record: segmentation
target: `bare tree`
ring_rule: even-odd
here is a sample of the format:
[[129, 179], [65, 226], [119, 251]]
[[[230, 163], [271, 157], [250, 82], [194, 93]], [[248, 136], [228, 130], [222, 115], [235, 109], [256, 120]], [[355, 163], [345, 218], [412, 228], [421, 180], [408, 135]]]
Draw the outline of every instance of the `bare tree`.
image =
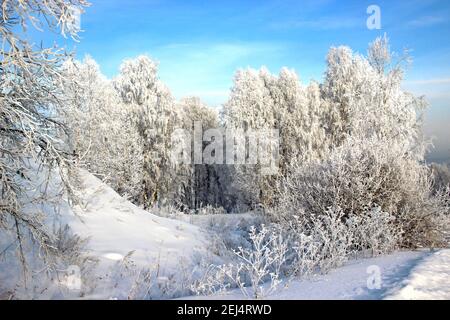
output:
[[37, 214], [25, 212], [22, 208], [26, 200], [31, 181], [26, 169], [28, 160], [35, 164], [35, 169], [43, 166], [60, 168], [63, 180], [67, 182], [66, 169], [71, 163], [71, 151], [64, 149], [62, 135], [65, 129], [57, 117], [60, 104], [58, 97], [61, 81], [59, 70], [60, 64], [65, 57], [65, 53], [56, 47], [52, 48], [35, 47], [26, 37], [29, 24], [39, 30], [59, 30], [65, 36], [77, 37], [78, 28], [76, 22], [79, 14], [88, 3], [84, 0], [3, 0], [0, 9], [0, 35], [2, 43], [0, 51], [0, 229], [15, 235], [20, 259], [26, 272], [24, 240], [30, 234], [32, 240], [39, 244], [42, 253], [47, 254], [58, 250], [53, 236], [44, 228], [43, 219]]

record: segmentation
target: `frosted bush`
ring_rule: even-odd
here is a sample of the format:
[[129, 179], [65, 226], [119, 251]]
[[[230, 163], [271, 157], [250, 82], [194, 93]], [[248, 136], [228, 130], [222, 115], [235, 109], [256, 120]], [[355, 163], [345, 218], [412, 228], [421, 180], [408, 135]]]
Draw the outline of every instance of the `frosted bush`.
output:
[[233, 264], [225, 265], [226, 264], [217, 266], [215, 265], [210, 265], [207, 269], [203, 277], [197, 281], [192, 284], [191, 289], [195, 295], [216, 295], [224, 293], [231, 288], [235, 286], [232, 279], [236, 279], [235, 271], [235, 267]]
[[[450, 187], [450, 168], [448, 164], [444, 164], [432, 163], [430, 166], [431, 170], [433, 174], [434, 190], [437, 191]], [[448, 194], [450, 198], [450, 193], [448, 193]]]
[[343, 219], [344, 213], [340, 208], [329, 208], [325, 214], [313, 218], [312, 233], [314, 240], [320, 244], [317, 258], [320, 271], [324, 273], [332, 268], [340, 266], [347, 260], [347, 254], [349, 253], [352, 240], [352, 235], [349, 230]]
[[[319, 259], [318, 258], [321, 244], [315, 240], [313, 235], [308, 235], [299, 230], [296, 228], [293, 239], [294, 239], [292, 248], [294, 255], [291, 271], [293, 275], [300, 276], [300, 277], [309, 276], [313, 274], [317, 271]], [[298, 224], [298, 217], [294, 217], [294, 224]]]
[[[270, 211], [272, 219], [283, 223], [291, 220], [292, 216], [304, 213], [306, 223], [311, 223], [313, 218], [323, 215], [330, 208], [338, 208], [343, 212], [342, 220], [358, 219], [366, 224], [368, 232], [376, 231], [384, 224], [383, 230], [395, 225], [394, 229], [388, 233], [397, 232], [396, 238], [378, 238], [380, 242], [387, 240], [386, 244], [379, 243], [375, 244], [372, 239], [369, 243], [375, 246], [374, 251], [384, 251], [386, 247], [393, 248], [395, 241], [399, 245], [407, 247], [437, 243], [437, 238], [427, 236], [426, 228], [431, 232], [437, 231], [440, 227], [435, 220], [444, 209], [441, 203], [432, 196], [430, 175], [426, 166], [415, 160], [406, 147], [375, 138], [363, 140], [350, 139], [343, 145], [332, 151], [328, 159], [318, 162], [294, 165], [290, 175], [286, 176], [280, 183], [280, 197], [278, 206]], [[361, 248], [368, 249], [367, 239], [362, 239]], [[379, 207], [378, 214], [366, 212]], [[390, 217], [381, 219], [380, 215], [386, 216], [388, 212]], [[371, 237], [376, 238], [376, 234]]]
[[322, 215], [312, 217], [307, 221], [304, 216], [293, 216], [293, 220], [286, 226], [293, 240], [295, 256], [295, 266], [292, 271], [297, 275], [302, 276], [306, 276], [316, 272], [326, 273], [330, 269], [342, 265], [347, 259], [348, 254], [351, 250], [352, 236], [346, 223], [342, 220], [343, 216], [343, 212], [338, 208], [330, 208]]
[[359, 251], [370, 250], [372, 255], [376, 255], [391, 252], [398, 246], [401, 235], [401, 230], [398, 225], [395, 224], [395, 217], [388, 213], [382, 211], [380, 207], [375, 207], [363, 213], [361, 216], [353, 216], [346, 221], [354, 238], [353, 249]]
[[211, 215], [226, 214], [226, 212], [224, 208], [222, 207], [214, 207], [210, 205], [206, 205], [206, 206], [201, 207], [196, 210], [194, 210], [194, 213], [200, 215]]
[[293, 216], [290, 222], [282, 224], [284, 230], [286, 230], [292, 243], [291, 262], [293, 266], [290, 271], [299, 277], [309, 276], [317, 272], [324, 273], [335, 267], [340, 266], [356, 253], [362, 251], [369, 252], [369, 254], [378, 254], [390, 252], [398, 245], [400, 234], [393, 223], [393, 217], [389, 214], [383, 212], [377, 207], [369, 210], [362, 215], [346, 218], [344, 212], [339, 208], [330, 208], [321, 215], [311, 217], [304, 214]]
[[[256, 299], [265, 297], [276, 290], [281, 281], [280, 278], [281, 269], [286, 260], [287, 247], [287, 243], [283, 241], [281, 233], [274, 231], [270, 231], [264, 224], [258, 233], [256, 228], [252, 227], [249, 234], [252, 244], [252, 249], [239, 248], [234, 252], [239, 258], [241, 262], [239, 266], [241, 272], [247, 275], [249, 279], [252, 291], [249, 291], [244, 282], [238, 284], [243, 293], [248, 297], [252, 296]], [[267, 289], [260, 286], [268, 280], [270, 280], [270, 285]]]
[[139, 267], [133, 259], [134, 251], [130, 251], [123, 259], [118, 261], [109, 267], [105, 275], [96, 279], [98, 287], [96, 291], [102, 292], [111, 299], [130, 300], [174, 299], [192, 294], [191, 285], [196, 276], [197, 265], [182, 259], [180, 261], [178, 270], [166, 270], [159, 260], [144, 268]]
[[244, 248], [240, 247], [234, 251], [238, 261], [235, 263], [226, 264], [218, 266], [211, 266], [203, 278], [194, 285], [194, 291], [198, 294], [214, 294], [221, 293], [230, 288], [238, 287], [244, 296], [251, 299], [262, 299], [274, 293], [278, 288], [281, 282], [282, 269], [287, 260], [288, 247], [288, 243], [277, 229], [270, 229], [263, 225], [259, 231], [254, 227], [250, 228], [249, 236], [252, 244], [252, 248]]

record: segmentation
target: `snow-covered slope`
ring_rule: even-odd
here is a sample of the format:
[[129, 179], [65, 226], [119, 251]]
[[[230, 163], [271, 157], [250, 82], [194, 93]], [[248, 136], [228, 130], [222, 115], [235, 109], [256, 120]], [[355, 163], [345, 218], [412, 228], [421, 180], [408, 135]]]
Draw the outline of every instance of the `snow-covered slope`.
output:
[[[31, 215], [41, 213], [45, 218], [47, 230], [58, 230], [59, 226], [69, 225], [70, 233], [87, 240], [82, 249], [83, 257], [88, 257], [88, 261], [82, 258], [70, 260], [70, 270], [62, 269], [50, 278], [46, 278], [42, 265], [37, 257], [38, 249], [30, 246], [24, 247], [29, 272], [26, 283], [23, 281], [22, 268], [17, 258], [17, 247], [14, 233], [0, 232], [0, 251], [7, 247], [0, 260], [0, 299], [19, 298], [57, 299], [88, 298], [111, 299], [142, 298], [145, 293], [150, 298], [178, 296], [183, 291], [182, 282], [194, 272], [202, 258], [208, 256], [208, 243], [205, 232], [198, 227], [183, 221], [159, 217], [136, 206], [120, 196], [108, 186], [85, 170], [80, 170], [79, 175], [81, 185], [77, 192], [77, 205], [69, 206], [67, 199], [59, 196], [61, 189], [61, 183], [59, 175], [53, 172], [47, 181], [48, 172], [40, 171], [30, 163], [31, 172], [40, 174], [30, 175], [35, 180], [28, 193], [29, 199], [35, 199], [43, 194], [43, 187], [47, 190], [47, 197], [40, 201], [30, 201], [23, 209]], [[67, 277], [70, 271], [80, 272], [82, 281], [79, 289], [73, 282], [74, 278]], [[142, 292], [139, 286], [151, 286], [156, 292]]]
[[134, 261], [138, 266], [147, 267], [152, 264], [159, 263], [163, 268], [176, 269], [179, 265], [181, 259], [190, 260], [196, 253], [200, 253], [205, 250], [206, 242], [199, 228], [185, 222], [159, 217], [139, 208], [123, 198], [110, 188], [92, 175], [85, 171], [81, 171], [81, 176], [84, 188], [80, 194], [82, 200], [81, 205], [75, 207], [73, 212], [67, 212], [67, 221], [75, 234], [89, 238], [88, 247], [91, 254], [103, 260], [120, 260], [130, 252], [135, 251], [132, 255]]

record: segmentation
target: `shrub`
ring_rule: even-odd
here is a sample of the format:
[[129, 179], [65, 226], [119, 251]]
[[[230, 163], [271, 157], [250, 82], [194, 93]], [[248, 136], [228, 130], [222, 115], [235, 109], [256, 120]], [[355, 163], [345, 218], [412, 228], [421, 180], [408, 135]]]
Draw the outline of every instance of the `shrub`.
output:
[[[431, 170], [433, 174], [434, 188], [435, 191], [439, 191], [446, 188], [450, 186], [450, 168], [448, 165], [444, 164], [432, 163], [430, 166]], [[450, 196], [450, 192], [448, 195]]]
[[[303, 215], [302, 220], [307, 225], [313, 225], [320, 216], [329, 216], [329, 208], [338, 208], [342, 213], [341, 222], [352, 223], [356, 232], [352, 247], [360, 249], [371, 249], [378, 253], [386, 252], [398, 245], [405, 247], [430, 246], [439, 244], [440, 217], [445, 210], [445, 203], [432, 195], [430, 174], [426, 166], [417, 161], [402, 145], [376, 139], [362, 141], [349, 138], [346, 143], [332, 151], [325, 161], [294, 165], [291, 173], [280, 182], [280, 197], [278, 206], [268, 212], [273, 220], [286, 224], [296, 215]], [[378, 230], [385, 230], [383, 236]]]
[[352, 236], [347, 225], [342, 220], [343, 212], [338, 208], [330, 208], [322, 215], [311, 217], [307, 221], [305, 215], [298, 216], [294, 216], [288, 225], [289, 234], [293, 243], [294, 256], [293, 260], [294, 264], [293, 273], [298, 276], [306, 276], [318, 272], [326, 273], [330, 269], [341, 265], [345, 262], [352, 243]]
[[218, 266], [211, 265], [208, 269], [203, 278], [196, 282], [193, 286], [192, 290], [197, 294], [214, 294], [221, 293], [230, 288], [238, 287], [246, 298], [261, 299], [266, 297], [275, 292], [281, 282], [280, 277], [284, 266], [287, 260], [288, 246], [288, 242], [284, 239], [280, 230], [269, 228], [263, 225], [259, 231], [253, 226], [250, 229], [249, 236], [252, 244], [251, 248], [244, 248], [240, 247], [234, 252], [238, 260], [237, 262]]

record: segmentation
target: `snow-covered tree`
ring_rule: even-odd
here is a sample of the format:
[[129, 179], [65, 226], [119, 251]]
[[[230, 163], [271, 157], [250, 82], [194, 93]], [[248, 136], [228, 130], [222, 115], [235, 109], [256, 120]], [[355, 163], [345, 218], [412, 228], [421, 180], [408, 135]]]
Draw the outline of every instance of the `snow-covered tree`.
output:
[[[234, 82], [229, 99], [224, 106], [223, 115], [223, 120], [229, 135], [231, 130], [237, 137], [232, 142], [243, 143], [241, 135], [243, 135], [245, 130], [254, 129], [269, 128], [274, 124], [273, 115], [268, 94], [260, 77], [258, 71], [250, 69], [240, 70], [235, 75]], [[257, 165], [241, 165], [233, 165], [233, 183], [237, 189], [241, 190], [243, 196], [241, 199], [247, 205], [252, 205], [260, 203], [260, 181], [261, 177], [259, 173]], [[231, 146], [226, 147], [231, 148]]]
[[132, 111], [132, 119], [142, 140], [144, 165], [143, 172], [143, 190], [139, 202], [147, 208], [161, 201], [169, 199], [174, 191], [173, 181], [175, 173], [172, 167], [171, 154], [171, 136], [179, 122], [179, 111], [169, 90], [157, 77], [157, 64], [146, 56], [140, 56], [135, 59], [125, 60], [120, 67], [120, 75], [114, 79], [114, 84], [123, 101]]
[[121, 98], [115, 89], [111, 81], [101, 74], [99, 67], [92, 58], [86, 57], [83, 62], [69, 60], [64, 64], [63, 69], [65, 78], [63, 96], [65, 103], [65, 116], [69, 130], [69, 143], [73, 153], [77, 156], [78, 162], [107, 183], [122, 195], [129, 198], [137, 203], [142, 188], [141, 177], [143, 173], [142, 143], [135, 125], [131, 120], [132, 111], [129, 106], [124, 104]]
[[398, 143], [404, 145], [420, 159], [423, 158], [424, 152], [423, 144], [421, 140], [421, 112], [427, 105], [422, 97], [416, 97], [401, 88], [404, 69], [402, 63], [392, 64], [387, 37], [376, 39], [369, 47], [369, 59], [354, 53], [347, 47], [331, 48], [327, 58], [328, 63], [325, 80], [322, 89], [322, 97], [330, 107], [330, 111], [327, 121], [328, 132], [335, 146], [339, 145], [349, 136], [365, 139], [375, 136], [391, 143]]
[[295, 72], [283, 67], [278, 77], [271, 74], [263, 67], [259, 72], [255, 70], [241, 70], [236, 74], [230, 98], [225, 105], [224, 117], [227, 128], [248, 130], [262, 129], [266, 130], [275, 129], [279, 130], [279, 151], [278, 174], [269, 176], [258, 173], [261, 164], [239, 166], [236, 170], [236, 179], [243, 190], [249, 194], [250, 201], [266, 206], [274, 204], [276, 197], [274, 187], [281, 176], [286, 175], [292, 162], [307, 162], [322, 157], [328, 148], [325, 133], [325, 113], [326, 109], [322, 100], [319, 85], [313, 82], [307, 87], [302, 86]]
[[57, 48], [47, 48], [37, 47], [28, 41], [27, 25], [40, 29], [57, 31], [76, 38], [78, 30], [74, 21], [88, 3], [84, 0], [48, 0], [44, 1], [24, 0], [3, 0], [1, 4], [0, 17], [0, 36], [1, 40], [0, 57], [0, 224], [1, 236], [6, 232], [14, 237], [14, 245], [6, 248], [17, 248], [20, 260], [26, 272], [26, 245], [39, 245], [40, 258], [58, 255], [57, 237], [44, 226], [45, 216], [35, 211], [27, 212], [23, 210], [24, 205], [45, 199], [46, 189], [42, 190], [42, 194], [33, 198], [28, 191], [39, 189], [32, 177], [38, 175], [40, 171], [50, 173], [49, 167], [58, 168], [69, 192], [70, 188], [67, 171], [72, 162], [71, 155], [63, 142], [65, 128], [58, 116], [61, 106], [59, 97], [61, 77], [60, 66], [65, 57], [64, 52]]
[[[183, 128], [188, 132], [191, 139], [197, 138], [202, 148], [196, 151], [192, 146], [190, 156], [191, 162], [186, 166], [187, 174], [182, 195], [182, 203], [190, 209], [198, 209], [206, 205], [220, 206], [223, 201], [223, 192], [220, 191], [227, 187], [221, 185], [219, 167], [213, 164], [205, 163], [206, 159], [202, 159], [201, 163], [195, 163], [195, 159], [194, 152], [201, 152], [203, 155], [203, 151], [208, 144], [203, 138], [207, 130], [220, 130], [219, 126], [218, 113], [213, 109], [202, 103], [200, 99], [196, 97], [188, 97], [181, 100], [179, 104], [183, 121]], [[222, 133], [218, 132], [220, 136], [222, 139]], [[178, 171], [178, 176], [182, 173]], [[197, 133], [198, 137], [194, 136]]]
[[[434, 179], [434, 189], [436, 192], [448, 188], [450, 188], [450, 168], [448, 164], [431, 163], [430, 166]], [[450, 192], [449, 194], [449, 199], [450, 197]]]
[[[387, 38], [379, 38], [369, 46], [369, 58], [354, 54], [348, 47], [332, 48], [328, 56], [328, 66], [324, 83], [321, 87], [321, 104], [325, 107], [323, 115], [329, 150], [316, 161], [303, 163], [293, 162], [291, 171], [279, 183], [280, 197], [276, 213], [277, 219], [289, 221], [293, 215], [303, 212], [312, 219], [325, 213], [330, 208], [339, 208], [344, 214], [343, 219], [364, 216], [376, 208], [380, 208], [377, 212], [389, 214], [392, 218], [383, 220], [387, 231], [389, 225], [395, 225], [400, 236], [396, 245], [410, 246], [423, 245], [435, 245], [439, 243], [439, 217], [445, 210], [445, 204], [432, 197], [429, 169], [422, 163], [426, 145], [422, 137], [420, 114], [425, 105], [423, 99], [402, 90], [401, 83], [403, 70], [401, 64], [392, 65]], [[371, 240], [372, 248], [379, 246], [392, 248], [392, 242], [388, 239], [389, 244], [376, 244]]]

